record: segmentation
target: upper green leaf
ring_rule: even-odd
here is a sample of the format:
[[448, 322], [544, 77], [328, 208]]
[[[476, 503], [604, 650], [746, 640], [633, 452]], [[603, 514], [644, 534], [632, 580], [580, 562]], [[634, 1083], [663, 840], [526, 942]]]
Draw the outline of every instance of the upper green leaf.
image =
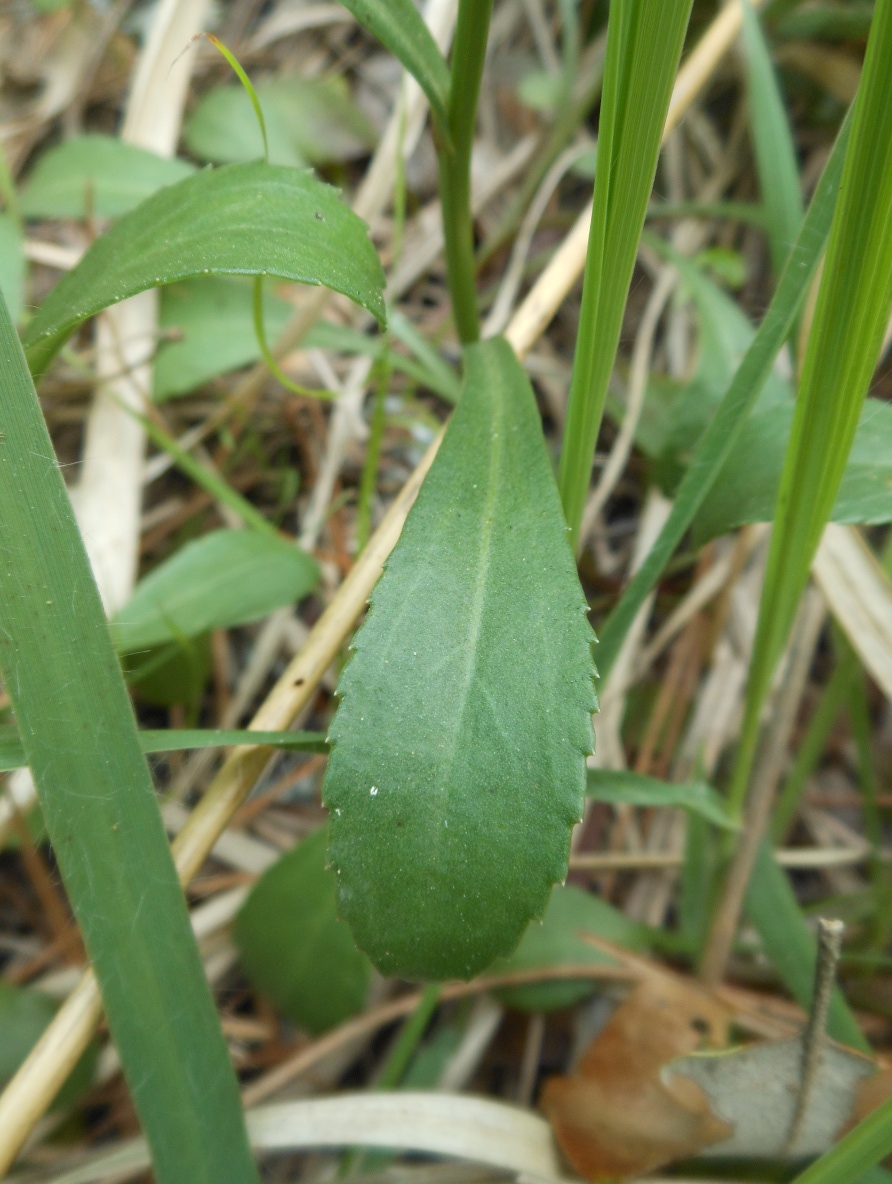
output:
[[275, 609], [297, 601], [311, 591], [318, 578], [318, 566], [310, 556], [285, 540], [248, 530], [218, 530], [188, 544], [141, 580], [127, 604], [119, 612], [112, 623], [112, 633], [118, 650], [126, 653], [200, 634], [215, 628], [226, 628], [261, 618]]
[[417, 81], [429, 100], [433, 113], [444, 135], [447, 125], [447, 101], [450, 85], [450, 72], [447, 64], [412, 0], [342, 0], [343, 4], [357, 20], [385, 45]]
[[185, 160], [166, 158], [113, 136], [90, 134], [71, 138], [43, 153], [26, 181], [21, 196], [22, 214], [29, 218], [83, 218], [89, 214], [100, 217], [117, 217], [129, 211], [160, 188], [177, 182], [194, 173], [196, 167]]
[[513, 948], [530, 918], [542, 915], [551, 885], [565, 876], [571, 826], [580, 818], [585, 781], [584, 755], [592, 748], [591, 714], [595, 707], [590, 629], [530, 384], [505, 340], [495, 339], [467, 349], [464, 392], [440, 450], [378, 586], [339, 688], [343, 701], [333, 723], [325, 799], [333, 814], [330, 856], [339, 876], [339, 905], [359, 944], [384, 972], [417, 978], [470, 977]]
[[142, 290], [200, 274], [269, 274], [308, 284], [324, 284], [366, 308], [383, 324], [386, 318], [383, 296], [384, 274], [363, 222], [341, 201], [336, 190], [304, 172], [257, 162], [206, 170], [157, 192], [120, 220], [92, 246], [78, 266], [61, 279], [29, 325], [23, 339], [33, 373], [42, 371], [76, 326], [99, 311]]

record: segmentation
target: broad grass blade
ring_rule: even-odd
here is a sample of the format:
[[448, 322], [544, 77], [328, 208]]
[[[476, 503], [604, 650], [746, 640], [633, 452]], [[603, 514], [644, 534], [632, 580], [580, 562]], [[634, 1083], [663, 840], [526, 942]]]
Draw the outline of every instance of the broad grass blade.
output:
[[384, 274], [364, 223], [341, 201], [336, 190], [302, 171], [257, 162], [202, 171], [158, 192], [123, 217], [91, 247], [78, 266], [61, 279], [29, 324], [23, 340], [33, 374], [41, 373], [70, 334], [84, 320], [112, 304], [146, 289], [203, 274], [272, 275], [303, 283], [325, 285], [345, 295], [372, 313], [382, 325], [386, 319], [383, 297]]
[[0, 668], [13, 705], [58, 864], [100, 984], [109, 1022], [152, 1153], [159, 1184], [240, 1184], [257, 1179], [246, 1137], [236, 1081], [204, 974], [139, 741], [136, 726], [99, 597], [19, 342], [0, 298], [0, 403], [3, 418], [0, 445], [0, 541], [5, 561], [0, 567]]
[[332, 814], [331, 860], [339, 876], [339, 905], [359, 944], [382, 971], [413, 978], [469, 978], [514, 947], [530, 919], [542, 915], [552, 885], [566, 874], [570, 830], [582, 814], [586, 753], [592, 748], [593, 640], [530, 384], [508, 344], [499, 337], [467, 349], [464, 393], [434, 463], [371, 600], [371, 609], [338, 689], [343, 700], [333, 723], [324, 799]]

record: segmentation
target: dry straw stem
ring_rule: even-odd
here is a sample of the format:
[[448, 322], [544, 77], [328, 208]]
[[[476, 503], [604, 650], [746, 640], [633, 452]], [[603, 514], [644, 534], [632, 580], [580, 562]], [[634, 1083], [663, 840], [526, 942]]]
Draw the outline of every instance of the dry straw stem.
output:
[[[250, 724], [253, 730], [285, 729], [310, 699], [318, 682], [345, 641], [365, 603], [396, 540], [441, 439], [441, 433], [413, 473], [301, 651], [287, 669]], [[87, 972], [0, 1098], [0, 1174], [6, 1171], [90, 1039], [99, 1014], [98, 991], [92, 972]], [[235, 751], [221, 769], [173, 846], [178, 871], [184, 884], [194, 875], [267, 764], [268, 749], [243, 747]], [[517, 354], [522, 357], [541, 334], [584, 268], [591, 207], [583, 213], [505, 331]], [[743, 18], [740, 2], [723, 10], [680, 70], [669, 109], [664, 137], [673, 131], [739, 32]]]

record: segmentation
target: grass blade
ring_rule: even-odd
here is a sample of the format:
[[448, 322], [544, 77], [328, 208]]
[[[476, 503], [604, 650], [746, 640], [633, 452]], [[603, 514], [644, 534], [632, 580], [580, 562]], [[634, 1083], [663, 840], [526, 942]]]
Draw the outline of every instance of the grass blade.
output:
[[770, 252], [775, 276], [780, 276], [802, 220], [803, 204], [794, 146], [779, 86], [759, 19], [751, 3], [747, 2], [743, 4], [743, 40], [747, 73], [748, 105], [761, 193], [766, 213]]
[[698, 512], [735, 445], [739, 432], [758, 398], [777, 355], [792, 328], [827, 241], [851, 126], [851, 114], [842, 127], [831, 155], [828, 160], [776, 290], [759, 329], [700, 442], [676, 494], [670, 515], [653, 547], [601, 630], [598, 661], [602, 676], [606, 679], [624, 638], [639, 609], [649, 595]]
[[814, 320], [807, 347], [777, 505], [750, 672], [742, 737], [730, 797], [733, 811], [741, 810], [758, 741], [760, 713], [775, 667], [786, 640], [817, 546], [838, 492], [892, 305], [892, 132], [887, 115], [892, 106], [892, 0], [878, 0], [868, 46]]
[[340, 909], [361, 947], [384, 972], [419, 978], [470, 977], [513, 948], [530, 919], [543, 913], [552, 884], [565, 876], [571, 826], [581, 816], [594, 696], [590, 630], [530, 384], [506, 341], [496, 338], [467, 349], [465, 389], [415, 506], [371, 600], [372, 605], [338, 689], [343, 701], [333, 722], [324, 800], [332, 812], [331, 860], [339, 874]]
[[84, 320], [112, 304], [146, 289], [203, 274], [272, 275], [307, 284], [322, 284], [353, 299], [384, 324], [383, 271], [364, 224], [341, 200], [336, 190], [302, 171], [257, 162], [202, 171], [156, 193], [123, 217], [93, 245], [78, 265], [60, 280], [28, 326], [24, 340], [32, 373], [42, 373], [71, 332]]
[[[142, 753], [150, 754], [218, 747], [232, 747], [242, 745], [265, 745], [290, 751], [311, 752], [328, 752], [328, 747], [324, 734], [302, 731], [264, 732], [242, 729], [145, 729], [138, 733]], [[24, 747], [15, 726], [1, 726], [0, 731], [0, 773], [27, 765]]]
[[[889, 1099], [845, 1135], [838, 1144], [795, 1178], [792, 1184], [869, 1184], [865, 1174], [892, 1153], [892, 1099]], [[885, 1173], [877, 1178], [876, 1184], [885, 1179]]]
[[159, 1184], [242, 1183], [255, 1179], [236, 1083], [192, 933], [125, 688], [100, 601], [19, 342], [0, 299], [0, 396], [4, 419], [0, 451], [0, 536], [5, 560], [0, 571], [3, 626], [0, 636], [0, 667], [11, 698], [58, 863], [100, 983], [108, 1018], [153, 1155]]
[[598, 159], [581, 310], [559, 474], [561, 498], [575, 549], [590, 477], [592, 462], [640, 235], [652, 189], [665, 120], [691, 7], [690, 0], [655, 5], [647, 0], [632, 0], [611, 7], [600, 123]]
[[440, 131], [445, 135], [448, 124], [446, 113], [450, 80], [449, 67], [412, 0], [340, 0], [344, 7], [395, 56], [420, 85], [429, 101]]

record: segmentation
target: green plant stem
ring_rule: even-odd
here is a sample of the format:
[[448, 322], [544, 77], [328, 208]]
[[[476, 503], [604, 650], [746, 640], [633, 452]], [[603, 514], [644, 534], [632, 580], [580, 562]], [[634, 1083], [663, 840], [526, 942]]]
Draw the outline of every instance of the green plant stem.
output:
[[425, 987], [420, 1000], [413, 1013], [408, 1017], [376, 1083], [376, 1088], [380, 1090], [392, 1090], [398, 1086], [404, 1075], [423, 1035], [439, 1003], [442, 990], [442, 984], [430, 984]]
[[471, 155], [477, 107], [486, 51], [486, 45], [493, 0], [460, 0], [451, 70], [451, 82], [447, 112], [452, 146], [437, 144], [447, 273], [454, 318], [459, 338], [464, 345], [479, 340], [479, 320], [476, 294], [473, 225], [471, 209]]
[[290, 379], [282, 370], [271, 349], [265, 332], [263, 308], [263, 275], [256, 275], [254, 279], [253, 292], [253, 320], [256, 339], [264, 362], [277, 381], [288, 390], [300, 396], [332, 401], [335, 397], [333, 393], [324, 389], [316, 390], [304, 387]]

